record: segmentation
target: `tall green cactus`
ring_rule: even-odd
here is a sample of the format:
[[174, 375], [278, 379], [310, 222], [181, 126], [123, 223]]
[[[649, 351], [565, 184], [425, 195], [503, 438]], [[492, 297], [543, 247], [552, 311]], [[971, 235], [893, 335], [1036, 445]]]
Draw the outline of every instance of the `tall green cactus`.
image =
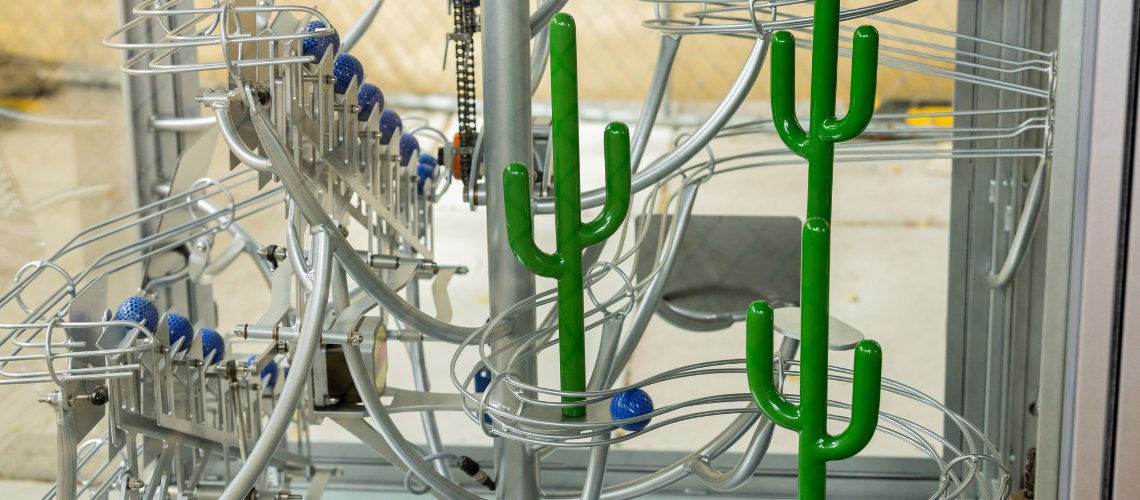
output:
[[869, 339], [856, 345], [851, 419], [847, 429], [835, 437], [827, 432], [827, 408], [830, 236], [834, 143], [855, 139], [867, 126], [873, 111], [875, 98], [878, 34], [872, 26], [862, 26], [855, 31], [852, 65], [852, 80], [849, 111], [843, 119], [835, 118], [838, 47], [839, 0], [816, 0], [814, 13], [810, 123], [807, 133], [799, 124], [794, 108], [794, 38], [789, 32], [777, 32], [772, 39], [771, 80], [773, 118], [780, 137], [793, 152], [809, 161], [808, 218], [803, 228], [801, 275], [801, 391], [799, 405], [789, 403], [776, 388], [772, 364], [773, 344], [773, 314], [770, 305], [762, 301], [751, 304], [747, 316], [747, 375], [752, 396], [761, 411], [778, 425], [799, 432], [799, 499], [804, 500], [824, 500], [826, 493], [826, 462], [851, 458], [866, 446], [876, 430], [880, 400], [882, 357], [880, 345]]
[[[620, 122], [609, 123], [604, 133], [604, 149], [607, 197], [601, 213], [592, 221], [582, 224], [581, 217], [576, 38], [574, 18], [561, 12], [550, 21], [550, 56], [551, 61], [553, 168], [555, 184], [555, 218], [557, 251], [551, 255], [539, 249], [533, 238], [529, 172], [525, 164], [511, 163], [503, 173], [508, 237], [512, 251], [521, 264], [534, 274], [558, 280], [559, 334], [562, 391], [586, 391], [586, 379], [582, 250], [605, 240], [619, 228], [628, 212], [631, 190], [630, 144], [628, 128]], [[585, 407], [563, 408], [563, 414], [570, 416], [585, 416]], [[563, 397], [564, 402], [581, 401], [579, 397]]]

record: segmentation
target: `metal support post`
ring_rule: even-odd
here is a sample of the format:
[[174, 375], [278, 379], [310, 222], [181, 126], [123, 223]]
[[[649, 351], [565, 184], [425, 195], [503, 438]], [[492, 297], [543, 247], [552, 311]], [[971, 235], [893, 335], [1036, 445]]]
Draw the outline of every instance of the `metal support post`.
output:
[[[515, 260], [508, 243], [503, 194], [503, 169], [513, 161], [531, 165], [532, 146], [530, 87], [530, 31], [528, 2], [524, 0], [496, 0], [483, 3], [483, 49], [485, 177], [487, 200], [487, 221], [490, 311], [493, 317], [536, 291], [534, 277]], [[499, 438], [495, 444], [495, 467], [498, 499], [532, 499], [540, 497], [537, 473], [537, 456], [530, 455], [523, 444]], [[535, 324], [534, 312], [529, 312], [516, 317], [516, 334], [498, 342], [492, 347], [497, 350], [514, 340], [515, 335], [534, 331]], [[519, 403], [502, 385], [492, 393], [491, 403], [514, 411]], [[532, 383], [536, 380], [536, 366], [533, 360], [517, 366], [516, 376], [523, 382]], [[511, 356], [503, 355], [495, 358], [505, 363]]]

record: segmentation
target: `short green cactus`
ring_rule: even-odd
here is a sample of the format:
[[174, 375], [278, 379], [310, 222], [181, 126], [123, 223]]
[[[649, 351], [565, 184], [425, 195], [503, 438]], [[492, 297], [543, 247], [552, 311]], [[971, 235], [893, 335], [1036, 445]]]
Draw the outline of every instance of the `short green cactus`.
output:
[[855, 138], [868, 126], [874, 107], [878, 40], [878, 33], [871, 25], [857, 28], [854, 39], [852, 84], [849, 111], [843, 119], [835, 118], [836, 73], [838, 54], [839, 0], [815, 0], [813, 35], [810, 125], [806, 133], [800, 125], [794, 111], [794, 38], [789, 32], [777, 32], [772, 39], [771, 80], [773, 118], [780, 137], [793, 152], [809, 161], [808, 219], [803, 228], [801, 275], [801, 390], [799, 406], [789, 403], [776, 388], [772, 364], [773, 342], [773, 314], [770, 305], [760, 300], [750, 306], [747, 317], [747, 371], [750, 389], [757, 405], [774, 423], [799, 433], [799, 498], [803, 500], [824, 500], [826, 493], [826, 462], [853, 457], [869, 443], [877, 426], [880, 399], [882, 359], [881, 348], [875, 341], [865, 340], [856, 345], [854, 391], [849, 427], [836, 437], [827, 432], [827, 409], [830, 237], [834, 144]]
[[[622, 224], [629, 209], [631, 186], [630, 146], [628, 127], [618, 122], [610, 123], [605, 130], [604, 147], [607, 198], [600, 214], [587, 224], [581, 221], [579, 136], [578, 131], [577, 68], [575, 22], [569, 14], [559, 13], [550, 21], [553, 165], [555, 185], [555, 217], [557, 251], [549, 255], [538, 248], [533, 237], [529, 171], [524, 164], [512, 163], [505, 170], [503, 176], [508, 237], [513, 253], [522, 265], [534, 274], [558, 280], [559, 334], [562, 390], [576, 392], [586, 391], [585, 340], [582, 251], [609, 238]], [[563, 408], [563, 414], [570, 416], [585, 416], [585, 407]], [[563, 397], [564, 402], [581, 401], [579, 397]]]

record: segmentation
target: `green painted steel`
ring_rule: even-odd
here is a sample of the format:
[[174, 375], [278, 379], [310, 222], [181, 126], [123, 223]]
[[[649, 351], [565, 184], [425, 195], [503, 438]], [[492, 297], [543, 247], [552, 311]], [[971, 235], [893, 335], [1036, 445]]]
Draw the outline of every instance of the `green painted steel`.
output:
[[856, 345], [851, 420], [846, 430], [834, 437], [827, 432], [827, 404], [830, 238], [832, 203], [834, 144], [855, 138], [867, 127], [874, 109], [877, 64], [878, 32], [869, 25], [855, 30], [850, 103], [847, 115], [840, 120], [835, 115], [838, 52], [839, 0], [816, 0], [814, 13], [810, 123], [806, 133], [799, 123], [794, 110], [794, 37], [786, 31], [773, 35], [771, 55], [771, 98], [774, 121], [781, 139], [793, 152], [809, 161], [808, 211], [802, 237], [801, 290], [801, 368], [799, 405], [790, 404], [777, 390], [773, 368], [773, 314], [771, 306], [762, 300], [751, 304], [747, 316], [747, 371], [750, 390], [757, 405], [775, 424], [799, 432], [799, 498], [803, 500], [824, 500], [826, 493], [826, 462], [851, 458], [867, 445], [876, 430], [880, 401], [882, 358], [880, 345], [869, 339]]
[[[575, 23], [571, 15], [559, 13], [550, 21], [550, 56], [551, 64], [553, 165], [557, 251], [549, 255], [538, 248], [533, 237], [529, 171], [525, 165], [513, 162], [504, 172], [504, 183], [508, 237], [512, 251], [521, 264], [534, 274], [558, 280], [559, 329], [561, 390], [581, 392], [586, 390], [585, 341], [582, 250], [607, 239], [620, 227], [628, 211], [631, 193], [630, 143], [628, 128], [620, 122], [609, 123], [604, 133], [606, 200], [601, 212], [593, 221], [581, 222], [579, 137], [578, 132], [577, 65]], [[585, 407], [563, 408], [566, 416], [585, 416]], [[564, 402], [581, 401], [581, 397], [562, 397]]]

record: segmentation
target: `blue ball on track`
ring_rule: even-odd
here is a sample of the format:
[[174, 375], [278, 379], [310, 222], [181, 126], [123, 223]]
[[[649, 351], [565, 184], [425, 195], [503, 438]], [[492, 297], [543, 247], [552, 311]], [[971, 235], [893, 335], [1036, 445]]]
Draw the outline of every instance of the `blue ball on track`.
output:
[[364, 84], [365, 75], [362, 65], [358, 59], [351, 55], [347, 54], [341, 54], [336, 57], [334, 65], [333, 72], [336, 81], [334, 84], [334, 92], [337, 94], [345, 94], [353, 77], [355, 77], [358, 85]]
[[194, 328], [189, 319], [180, 314], [174, 313], [168, 313], [167, 318], [169, 333], [170, 346], [176, 345], [180, 339], [182, 343], [179, 347], [177, 352], [183, 352], [188, 350], [192, 342], [194, 332]]
[[201, 330], [203, 354], [204, 358], [210, 358], [210, 353], [213, 352], [215, 353], [209, 364], [214, 365], [221, 361], [225, 354], [226, 348], [224, 340], [219, 333], [212, 329], [204, 328]]
[[429, 154], [420, 154], [420, 160], [417, 166], [418, 188], [418, 194], [422, 195], [424, 190], [424, 185], [427, 179], [435, 177], [434, 175], [436, 164], [435, 158]]
[[399, 115], [394, 111], [386, 108], [382, 113], [379, 123], [380, 143], [387, 146], [391, 141], [395, 134], [396, 129], [402, 128], [402, 121]]
[[[157, 309], [151, 301], [143, 297], [133, 296], [123, 301], [116, 310], [115, 319], [129, 321], [142, 324], [147, 329], [153, 332], [157, 327], [159, 320], [159, 315]], [[146, 337], [140, 333], [140, 337]]]
[[417, 139], [410, 134], [404, 133], [401, 138], [399, 146], [401, 158], [400, 163], [401, 166], [408, 166], [413, 157], [418, 157], [420, 146]]
[[[272, 388], [275, 386], [278, 375], [278, 366], [275, 360], [271, 360], [262, 371], [259, 376], [261, 380], [265, 380], [265, 387]], [[256, 355], [250, 357], [247, 362], [247, 366], [254, 366], [257, 357]]]
[[[329, 45], [333, 45], [333, 56], [339, 51], [340, 43], [340, 38], [338, 33], [334, 31], [332, 34], [323, 36], [303, 39], [302, 44], [303, 54], [316, 57], [319, 63]], [[320, 21], [311, 21], [304, 30], [305, 33], [311, 33], [326, 27], [324, 23]]]
[[491, 381], [491, 374], [489, 370], [485, 368], [481, 368], [476, 374], [474, 378], [474, 384], [476, 393], [484, 393]]
[[[642, 416], [651, 413], [654, 408], [652, 400], [646, 392], [640, 389], [633, 389], [615, 395], [611, 401], [610, 409], [611, 417], [614, 421], [630, 419]], [[621, 425], [622, 429], [633, 432], [640, 431], [648, 425], [651, 419], [647, 419], [632, 423]]]
[[361, 86], [357, 99], [360, 109], [358, 116], [358, 121], [366, 121], [370, 118], [374, 106], [378, 104], [381, 110], [384, 108], [384, 96], [378, 87], [370, 83], [366, 83]]

